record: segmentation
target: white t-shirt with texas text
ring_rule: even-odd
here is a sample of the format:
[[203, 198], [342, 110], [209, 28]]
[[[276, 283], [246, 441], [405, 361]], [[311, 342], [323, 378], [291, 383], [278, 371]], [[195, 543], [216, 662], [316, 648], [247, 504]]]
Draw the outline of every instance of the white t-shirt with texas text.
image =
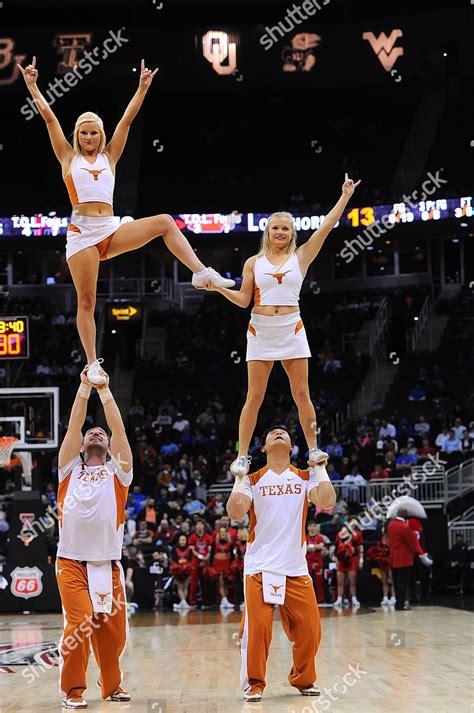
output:
[[309, 471], [296, 469], [291, 465], [279, 475], [267, 467], [247, 476], [244, 494], [251, 498], [249, 538], [244, 560], [244, 575], [266, 571], [288, 576], [300, 576], [309, 574], [306, 559], [306, 534], [305, 529], [309, 495], [312, 489], [317, 486], [317, 482], [309, 480]]
[[115, 560], [121, 558], [126, 505], [128, 490], [133, 478], [133, 468], [129, 473], [124, 473], [114, 459], [103, 465], [93, 466], [85, 466], [79, 455], [59, 471], [58, 501], [59, 533], [58, 556], [81, 561], [94, 561]]

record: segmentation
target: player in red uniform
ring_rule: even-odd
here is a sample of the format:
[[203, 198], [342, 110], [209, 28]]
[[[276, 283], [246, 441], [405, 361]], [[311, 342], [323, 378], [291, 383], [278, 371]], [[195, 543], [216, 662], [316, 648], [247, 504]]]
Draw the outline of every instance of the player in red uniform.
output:
[[173, 548], [172, 555], [173, 562], [170, 567], [170, 571], [176, 580], [178, 595], [181, 603], [173, 605], [174, 610], [187, 610], [191, 608], [187, 601], [187, 597], [189, 588], [190, 575], [192, 570], [193, 551], [187, 542], [187, 538], [184, 534], [179, 536], [178, 545]]
[[233, 546], [231, 537], [226, 527], [222, 525], [219, 530], [218, 537], [211, 546], [210, 567], [217, 573], [217, 577], [218, 590], [220, 598], [220, 609], [234, 609], [234, 605], [227, 599], [228, 587], [228, 580], [230, 573], [230, 567], [231, 563]]
[[324, 538], [320, 533], [320, 527], [314, 521], [310, 521], [307, 526], [306, 547], [306, 558], [308, 565], [308, 570], [313, 582], [317, 600], [319, 604], [325, 601], [324, 592], [323, 563], [323, 557], [322, 552], [325, 542]]
[[196, 531], [188, 538], [188, 543], [193, 552], [190, 591], [189, 598], [191, 606], [195, 606], [197, 602], [196, 598], [199, 583], [201, 586], [202, 605], [207, 605], [207, 580], [205, 570], [209, 562], [210, 556], [210, 549], [212, 542], [212, 537], [205, 532], [205, 522], [199, 519], [196, 524]]
[[352, 607], [356, 609], [360, 607], [360, 603], [357, 598], [356, 591], [357, 571], [363, 567], [363, 539], [359, 530], [355, 529], [350, 530], [344, 526], [338, 533], [336, 537], [337, 577], [337, 598], [334, 604], [334, 608], [342, 608], [346, 576], [348, 576]]

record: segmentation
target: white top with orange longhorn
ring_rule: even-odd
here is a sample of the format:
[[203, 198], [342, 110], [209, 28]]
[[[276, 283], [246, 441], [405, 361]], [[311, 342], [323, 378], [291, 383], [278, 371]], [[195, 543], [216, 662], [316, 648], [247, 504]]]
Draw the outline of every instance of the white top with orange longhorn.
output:
[[115, 182], [115, 178], [110, 166], [109, 160], [105, 152], [96, 156], [96, 161], [92, 164], [85, 159], [83, 155], [74, 155], [69, 172], [64, 179], [67, 187], [72, 206], [86, 202], [103, 202], [113, 206], [113, 195]]
[[317, 486], [316, 481], [309, 481], [309, 470], [300, 470], [290, 465], [286, 470], [279, 475], [267, 467], [247, 476], [244, 494], [251, 498], [252, 502], [249, 513], [250, 517], [250, 528], [247, 548], [244, 560], [244, 574], [253, 574], [265, 571], [288, 576], [297, 576], [308, 575], [306, 556], [306, 534], [305, 529], [309, 495], [313, 488]]
[[133, 469], [128, 473], [124, 473], [114, 459], [103, 465], [93, 466], [86, 466], [78, 455], [63, 469], [59, 469], [58, 504], [59, 532], [58, 557], [82, 561], [100, 561], [121, 559], [126, 504], [129, 487], [133, 478]]
[[304, 278], [301, 271], [296, 251], [284, 262], [280, 262], [280, 266], [273, 265], [265, 256], [261, 256], [256, 259], [254, 269], [254, 305], [286, 306], [298, 306], [299, 297]]

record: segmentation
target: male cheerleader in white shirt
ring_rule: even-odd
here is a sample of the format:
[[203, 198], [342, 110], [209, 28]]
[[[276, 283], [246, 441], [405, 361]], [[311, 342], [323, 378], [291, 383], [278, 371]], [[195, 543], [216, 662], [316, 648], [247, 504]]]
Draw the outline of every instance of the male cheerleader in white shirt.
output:
[[83, 437], [81, 430], [87, 414], [87, 404], [92, 386], [87, 380], [87, 366], [81, 374], [81, 383], [72, 408], [67, 432], [59, 452], [59, 477], [58, 496], [59, 538], [56, 572], [64, 616], [64, 631], [59, 643], [59, 685], [63, 708], [80, 709], [88, 708], [82, 694], [87, 687], [86, 674], [91, 643], [100, 672], [99, 685], [104, 700], [129, 701], [131, 696], [121, 687], [122, 677], [120, 658], [125, 647], [128, 633], [124, 576], [120, 563], [127, 495], [133, 476], [131, 451], [120, 412], [108, 386], [109, 380], [105, 373], [106, 383], [96, 387], [103, 405], [106, 421], [111, 433], [111, 437], [100, 427], [89, 428]]
[[318, 696], [320, 692], [316, 685], [315, 657], [319, 647], [321, 633], [319, 611], [306, 560], [306, 535], [305, 530], [308, 501], [329, 509], [335, 504], [336, 496], [324, 466], [317, 466], [309, 470], [300, 470], [290, 465], [292, 446], [291, 437], [284, 426], [274, 426], [266, 431], [262, 439], [262, 451], [267, 455], [267, 466], [247, 476], [236, 476], [233, 491], [227, 503], [228, 515], [238, 522], [250, 510], [250, 530], [244, 564], [245, 607], [241, 623], [241, 685], [244, 701], [259, 702], [266, 684], [265, 678], [266, 666], [272, 634], [274, 604], [279, 604], [282, 623], [286, 634], [293, 645], [293, 665], [288, 677], [289, 683], [305, 696]]

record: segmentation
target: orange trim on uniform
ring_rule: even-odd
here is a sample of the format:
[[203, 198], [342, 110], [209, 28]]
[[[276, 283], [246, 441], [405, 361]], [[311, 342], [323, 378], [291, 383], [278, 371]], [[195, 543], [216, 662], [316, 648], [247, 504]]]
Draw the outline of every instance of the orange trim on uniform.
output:
[[65, 181], [69, 196], [72, 206], [74, 206], [79, 203], [78, 194], [74, 182], [71, 172], [64, 178], [64, 182]]
[[117, 518], [116, 523], [116, 528], [118, 529], [120, 525], [125, 522], [125, 509], [128, 493], [128, 487], [123, 485], [120, 481], [116, 473], [114, 473], [114, 484], [116, 503]]
[[248, 331], [255, 336], [256, 336], [256, 331], [254, 327], [249, 323], [248, 327]]
[[69, 224], [68, 227], [68, 232], [74, 232], [81, 233], [81, 231], [79, 227], [73, 224]]
[[308, 480], [309, 478], [309, 469], [301, 470], [295, 467], [290, 464], [289, 469], [297, 475], [303, 480]]
[[112, 235], [106, 238], [100, 242], [95, 245], [99, 253], [100, 260], [102, 261], [107, 259], [107, 253], [111, 242], [115, 234], [114, 232]]
[[305, 497], [303, 510], [302, 517], [302, 533], [301, 546], [303, 547], [304, 544], [306, 540], [306, 530], [305, 530], [307, 514], [308, 510], [308, 501], [307, 497]]
[[249, 474], [248, 478], [249, 477], [251, 485], [256, 485], [263, 476], [270, 469], [268, 468], [270, 467], [266, 466], [253, 473]]
[[302, 329], [304, 325], [302, 320], [300, 319], [296, 325], [295, 330], [295, 335]]
[[58, 485], [57, 505], [58, 509], [58, 517], [59, 525], [62, 526], [62, 514], [64, 502], [70, 479], [72, 472], [71, 470], [68, 474]]
[[249, 529], [248, 544], [254, 542], [255, 538], [256, 518], [254, 506], [253, 501], [249, 510], [250, 523], [249, 521]]
[[255, 282], [254, 283], [254, 305], [256, 306], [260, 306], [260, 298], [261, 300], [260, 292], [260, 288], [258, 287], [257, 286]]

